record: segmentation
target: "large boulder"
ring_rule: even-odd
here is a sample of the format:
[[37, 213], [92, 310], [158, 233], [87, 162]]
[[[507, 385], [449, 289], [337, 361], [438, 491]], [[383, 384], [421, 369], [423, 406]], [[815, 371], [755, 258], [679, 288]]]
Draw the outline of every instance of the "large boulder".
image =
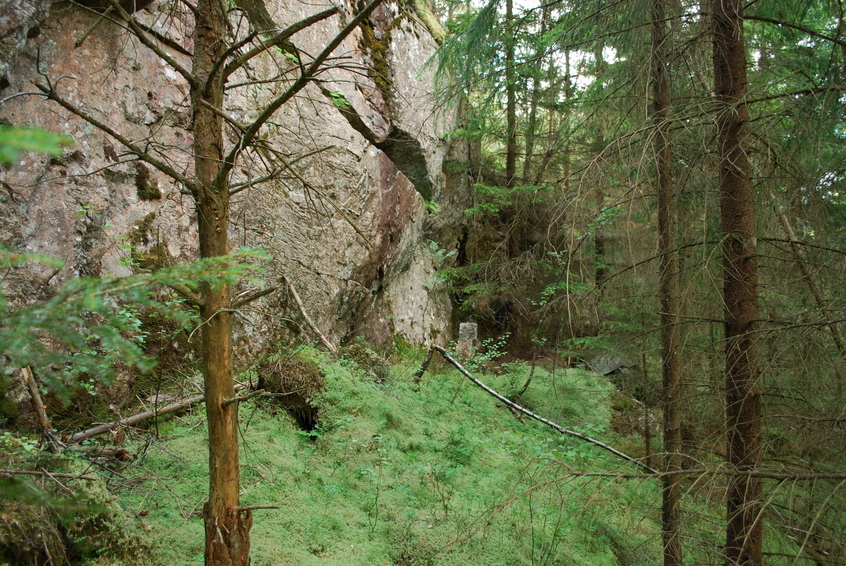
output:
[[[427, 287], [436, 267], [426, 252], [430, 239], [449, 246], [459, 215], [455, 206], [437, 208], [426, 201], [461, 202], [467, 195], [466, 178], [445, 173], [445, 158], [460, 159], [463, 151], [446, 140], [456, 118], [451, 111], [433, 111], [433, 69], [426, 65], [438, 46], [427, 27], [406, 3], [386, 2], [333, 53], [335, 65], [279, 110], [261, 135], [294, 165], [282, 176], [234, 195], [230, 238], [234, 247], [261, 246], [273, 255], [263, 279], [273, 285], [288, 277], [316, 325], [334, 342], [357, 333], [379, 342], [395, 332], [415, 344], [449, 337], [451, 307], [446, 295], [431, 294]], [[19, 301], [48, 296], [60, 282], [79, 275], [127, 274], [141, 266], [149, 268], [195, 259], [198, 254], [195, 205], [179, 184], [148, 165], [132, 160], [117, 140], [41, 96], [17, 96], [0, 105], [0, 118], [14, 125], [34, 126], [73, 136], [76, 145], [61, 158], [26, 153], [18, 164], [0, 174], [0, 243], [60, 258], [67, 263], [60, 271], [40, 265], [6, 278], [6, 291]], [[188, 175], [192, 170], [189, 89], [184, 79], [120, 25], [78, 6], [60, 2], [41, 26], [41, 35], [29, 41], [9, 71], [8, 94], [35, 92], [48, 81], [70, 102]], [[248, 122], [279, 93], [296, 64], [275, 52], [255, 58], [232, 78], [245, 86], [230, 91], [225, 112], [236, 121]], [[312, 337], [297, 303], [284, 289], [243, 309], [237, 336], [250, 349], [300, 331]], [[177, 0], [158, 0], [133, 16], [166, 40], [158, 43], [180, 64], [190, 69], [192, 22], [184, 4]], [[353, 15], [353, 5], [341, 1], [339, 14], [294, 35], [293, 44], [300, 53], [315, 55]], [[307, 3], [267, 0], [267, 12], [282, 28], [333, 5], [330, 0]], [[236, 183], [262, 176], [267, 169], [257, 152], [236, 170]], [[235, 29], [243, 29], [246, 23], [235, 9], [232, 16]]]

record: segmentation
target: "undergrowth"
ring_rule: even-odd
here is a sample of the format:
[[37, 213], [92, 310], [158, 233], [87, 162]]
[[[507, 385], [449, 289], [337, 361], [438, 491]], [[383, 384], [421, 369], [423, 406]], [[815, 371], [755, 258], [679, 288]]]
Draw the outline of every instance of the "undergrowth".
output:
[[[252, 562], [256, 565], [396, 565], [653, 564], [661, 552], [654, 535], [659, 527], [642, 516], [655, 514], [649, 506], [660, 497], [657, 486], [646, 482], [620, 482], [569, 475], [571, 470], [609, 471], [626, 468], [584, 442], [558, 436], [538, 423], [515, 418], [505, 407], [446, 366], [426, 373], [417, 389], [412, 376], [421, 359], [405, 359], [391, 366], [388, 375], [376, 379], [353, 360], [330, 361], [314, 350], [307, 355], [319, 360], [325, 375], [325, 390], [316, 401], [320, 408], [319, 425], [312, 431], [301, 431], [294, 420], [267, 400], [251, 401], [241, 407], [242, 457], [242, 505], [280, 506], [256, 510], [252, 536]], [[134, 516], [152, 544], [156, 564], [201, 564], [203, 560], [202, 506], [207, 488], [207, 442], [202, 410], [159, 424], [159, 437], [138, 450], [141, 454], [116, 483], [119, 504]], [[573, 428], [601, 436], [609, 426], [611, 385], [605, 380], [581, 370], [536, 371], [531, 387], [520, 400], [527, 406]], [[506, 390], [514, 383], [524, 383], [528, 369], [516, 364], [500, 375], [484, 375], [492, 387]]]

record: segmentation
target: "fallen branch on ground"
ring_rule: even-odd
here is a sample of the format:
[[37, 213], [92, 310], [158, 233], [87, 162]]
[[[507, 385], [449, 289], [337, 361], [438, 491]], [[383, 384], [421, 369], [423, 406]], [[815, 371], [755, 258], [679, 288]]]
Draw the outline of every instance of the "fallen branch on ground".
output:
[[79, 479], [89, 481], [95, 481], [98, 479], [92, 476], [64, 473], [47, 472], [46, 470], [39, 471], [33, 470], [20, 470], [0, 469], [0, 475], [29, 475], [66, 478], [71, 479]]
[[[476, 378], [457, 361], [449, 355], [445, 349], [439, 346], [431, 345], [430, 350], [437, 350], [443, 358], [455, 367], [467, 378], [512, 409], [524, 414], [543, 423], [562, 434], [575, 437], [586, 442], [593, 444], [609, 452], [622, 459], [630, 462], [652, 474], [658, 473], [657, 471], [637, 459], [626, 454], [600, 441], [576, 431], [570, 430], [532, 412], [497, 392]], [[431, 358], [427, 355], [427, 362]]]
[[46, 407], [43, 401], [33, 375], [31, 368], [27, 367], [21, 368], [21, 372], [31, 396], [34, 408], [36, 412], [43, 434], [50, 442], [49, 447], [52, 452], [58, 452], [61, 444], [55, 437], [55, 432], [46, 414]]
[[206, 395], [198, 395], [178, 402], [172, 403], [163, 407], [154, 409], [132, 416], [109, 423], [104, 423], [72, 435], [67, 439], [68, 443], [78, 443], [98, 435], [106, 433], [121, 427], [131, 426], [155, 417], [177, 412], [186, 409], [195, 403], [204, 401]]

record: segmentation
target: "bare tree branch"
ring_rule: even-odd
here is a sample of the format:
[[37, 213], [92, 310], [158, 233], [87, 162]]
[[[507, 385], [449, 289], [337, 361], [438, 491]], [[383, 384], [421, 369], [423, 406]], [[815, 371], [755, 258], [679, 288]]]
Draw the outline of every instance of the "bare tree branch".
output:
[[149, 164], [170, 177], [180, 183], [194, 195], [196, 191], [196, 184], [188, 178], [181, 174], [165, 163], [151, 156], [132, 141], [112, 128], [66, 100], [52, 88], [35, 82], [35, 86], [45, 94], [47, 98], [54, 101], [67, 110], [110, 136], [122, 144], [132, 153], [137, 155], [139, 159]]
[[286, 283], [291, 294], [299, 308], [307, 324], [331, 353], [337, 353], [337, 347], [328, 340], [318, 328], [308, 314], [293, 284], [283, 275], [283, 279]]
[[149, 419], [183, 410], [195, 403], [200, 402], [205, 400], [205, 395], [199, 395], [158, 408], [116, 421], [99, 425], [72, 435], [68, 439], [68, 443], [78, 443], [98, 435], [106, 433], [121, 427], [131, 426]]
[[0, 469], [0, 475], [23, 475], [46, 476], [58, 477], [72, 479], [79, 479], [89, 481], [96, 481], [98, 478], [92, 476], [63, 473], [49, 472], [45, 470], [22, 470]]
[[447, 361], [459, 370], [462, 374], [488, 393], [496, 398], [509, 407], [545, 424], [559, 433], [575, 437], [599, 447], [626, 461], [630, 462], [652, 474], [659, 473], [644, 463], [600, 441], [576, 431], [570, 430], [532, 412], [497, 392], [476, 378], [457, 361], [449, 355], [445, 349], [433, 344], [431, 348], [438, 351], [443, 357]]
[[192, 88], [198, 86], [198, 81], [196, 77], [176, 61], [172, 56], [162, 49], [154, 42], [150, 40], [146, 33], [131, 16], [125, 11], [117, 0], [108, 0], [112, 7], [129, 26], [131, 30], [140, 42], [165, 61], [187, 81]]
[[263, 126], [283, 104], [289, 100], [310, 82], [317, 73], [323, 63], [350, 33], [380, 4], [383, 0], [373, 0], [339, 32], [336, 36], [324, 49], [298, 78], [285, 92], [270, 103], [252, 124], [250, 124], [239, 143], [235, 145], [226, 157], [218, 174], [215, 184], [220, 184], [222, 180], [227, 178], [235, 164], [238, 156], [246, 147], [250, 146]]
[[743, 19], [747, 21], [760, 21], [760, 22], [773, 24], [779, 27], [788, 28], [803, 32], [813, 37], [817, 37], [836, 44], [842, 47], [846, 47], [846, 41], [814, 30], [804, 26], [780, 20], [778, 20], [762, 16], [750, 15], [744, 14]]
[[[250, 50], [228, 64], [224, 67], [223, 76], [224, 80], [254, 57], [266, 51], [271, 48], [284, 43], [292, 36], [296, 33], [316, 23], [332, 16], [338, 13], [338, 8], [334, 7], [311, 16], [294, 24]], [[213, 72], [218, 70], [216, 67]], [[209, 80], [214, 76], [213, 74]]]
[[264, 296], [268, 295], [279, 289], [279, 286], [274, 286], [269, 288], [247, 292], [247, 294], [239, 295], [233, 298], [232, 309], [237, 309]]
[[[262, 155], [270, 160], [276, 159], [281, 162], [286, 169], [306, 188], [316, 193], [324, 203], [328, 203], [353, 229], [362, 239], [365, 246], [369, 249], [372, 247], [367, 237], [364, 233], [352, 220], [341, 207], [328, 197], [319, 189], [311, 184], [297, 171], [293, 168], [291, 163], [277, 150], [268, 144], [257, 145], [256, 149]], [[266, 152], [270, 152], [273, 156], [268, 156]], [[230, 195], [234, 193], [230, 192]]]

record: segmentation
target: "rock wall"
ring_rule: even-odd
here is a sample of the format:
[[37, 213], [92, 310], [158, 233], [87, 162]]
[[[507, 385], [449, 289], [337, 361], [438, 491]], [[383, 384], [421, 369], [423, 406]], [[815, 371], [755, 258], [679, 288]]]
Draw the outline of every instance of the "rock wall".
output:
[[[459, 202], [468, 194], [464, 177], [445, 173], [445, 156], [462, 154], [445, 139], [456, 117], [433, 109], [433, 69], [426, 65], [437, 46], [428, 29], [408, 6], [388, 2], [382, 6], [333, 53], [334, 65], [278, 111], [261, 136], [293, 165], [278, 178], [236, 193], [233, 200], [231, 234], [232, 245], [262, 247], [273, 256], [263, 279], [277, 285], [285, 276], [295, 285], [312, 319], [335, 342], [357, 334], [379, 342], [396, 333], [413, 343], [450, 339], [451, 309], [448, 298], [427, 288], [436, 268], [427, 252], [430, 239], [450, 247], [460, 215], [453, 206], [436, 209], [428, 202]], [[39, 95], [38, 85], [50, 84], [69, 101], [180, 171], [192, 171], [190, 116], [187, 84], [179, 74], [112, 19], [70, 3], [57, 3], [7, 71], [9, 86], [0, 93], [0, 119], [17, 126], [35, 126], [74, 137], [76, 143], [61, 159], [26, 153], [20, 163], [0, 174], [0, 243], [60, 258], [67, 263], [59, 272], [41, 266], [13, 274], [6, 279], [7, 292], [19, 299], [48, 296], [56, 285], [71, 277], [129, 273], [133, 269], [196, 259], [197, 239], [193, 201], [175, 181], [131, 157], [115, 139]], [[296, 71], [297, 57], [274, 51], [256, 58], [234, 76], [225, 111], [235, 122], [248, 123], [285, 86], [284, 81]], [[243, 309], [239, 334], [246, 349], [300, 332], [310, 336], [297, 306], [283, 290]], [[191, 17], [179, 0], [157, 0], [134, 16], [167, 41], [161, 43], [177, 62], [190, 69]], [[300, 54], [316, 55], [353, 15], [351, 5], [341, 4], [339, 14], [297, 33], [292, 41]], [[268, 12], [280, 26], [290, 25], [333, 4], [267, 1]], [[268, 155], [250, 151], [234, 177], [235, 184], [265, 176]], [[247, 25], [241, 11], [232, 10], [232, 33], [243, 35]]]

